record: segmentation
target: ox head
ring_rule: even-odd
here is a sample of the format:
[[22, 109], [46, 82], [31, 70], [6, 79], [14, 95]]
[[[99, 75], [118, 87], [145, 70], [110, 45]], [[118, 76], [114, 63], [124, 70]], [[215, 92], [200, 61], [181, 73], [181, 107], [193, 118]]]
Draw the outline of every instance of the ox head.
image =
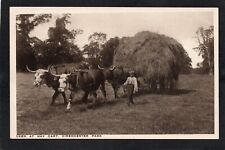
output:
[[68, 87], [68, 83], [69, 77], [71, 74], [65, 74], [57, 75], [51, 72], [51, 68], [50, 66], [48, 70], [50, 74], [57, 78], [60, 78], [58, 80], [59, 84], [58, 91], [61, 92], [65, 92], [66, 88]]
[[98, 69], [102, 71], [106, 80], [112, 80], [114, 76], [114, 71], [116, 68], [116, 66], [112, 66], [108, 68], [103, 68], [98, 65]]
[[45, 83], [45, 79], [48, 72], [48, 70], [42, 69], [38, 69], [34, 71], [29, 69], [27, 65], [26, 68], [29, 72], [35, 73], [34, 78], [35, 76], [35, 80], [33, 84], [38, 87], [39, 85], [40, 87], [40, 85]]
[[64, 92], [66, 90], [68, 83], [68, 81], [70, 74], [62, 74], [59, 76], [59, 80], [58, 80], [59, 82], [59, 86], [58, 91], [60, 92]]
[[[113, 66], [108, 69], [108, 70], [113, 71], [116, 67], [117, 66]], [[105, 70], [105, 68], [103, 68], [98, 65], [98, 68], [101, 70]]]

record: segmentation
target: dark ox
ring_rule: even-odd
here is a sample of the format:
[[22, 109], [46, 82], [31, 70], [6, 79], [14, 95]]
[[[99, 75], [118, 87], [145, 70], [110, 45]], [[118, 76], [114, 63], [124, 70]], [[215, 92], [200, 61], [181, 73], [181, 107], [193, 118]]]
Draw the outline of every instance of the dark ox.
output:
[[54, 90], [55, 91], [52, 97], [52, 101], [51, 104], [52, 106], [55, 102], [56, 97], [57, 98], [59, 94], [63, 94], [62, 95], [64, 99], [64, 104], [68, 103], [67, 102], [66, 96], [64, 91], [58, 91], [59, 85], [59, 81], [58, 83], [59, 77], [57, 77], [53, 75], [49, 72], [49, 70], [42, 69], [38, 69], [34, 71], [30, 70], [26, 65], [27, 70], [30, 72], [35, 73], [34, 87], [35, 86], [37, 87], [43, 84], [45, 84], [49, 87], [52, 87]]
[[120, 87], [120, 86], [124, 84], [126, 80], [129, 75], [128, 70], [126, 70], [121, 66], [115, 66], [108, 68], [103, 68], [99, 66], [98, 67], [101, 71], [102, 69], [105, 79], [106, 80], [112, 85], [114, 92], [115, 98], [118, 98], [117, 92]]
[[75, 69], [73, 73], [67, 74], [56, 75], [50, 72], [53, 76], [59, 77], [58, 83], [59, 83], [58, 91], [64, 92], [68, 87], [71, 91], [70, 100], [73, 98], [72, 93], [73, 95], [73, 91], [75, 91], [78, 89], [80, 89], [84, 91], [85, 93], [82, 98], [82, 102], [86, 102], [87, 99], [89, 94], [93, 94], [94, 96], [93, 103], [95, 103], [97, 96], [96, 90], [100, 87], [101, 90], [106, 100], [105, 81], [104, 75], [102, 71], [98, 69]]

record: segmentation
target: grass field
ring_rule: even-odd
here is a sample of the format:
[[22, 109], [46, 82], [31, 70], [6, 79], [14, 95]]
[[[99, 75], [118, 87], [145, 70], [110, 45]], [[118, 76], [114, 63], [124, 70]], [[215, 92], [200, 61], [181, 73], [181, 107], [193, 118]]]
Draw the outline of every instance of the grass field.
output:
[[[85, 104], [78, 102], [81, 98], [81, 93], [79, 93], [73, 101], [71, 111], [70, 113], [65, 113], [66, 106], [64, 105], [62, 96], [59, 96], [56, 100], [56, 106], [50, 106], [51, 98], [53, 94], [53, 89], [46, 87], [33, 87], [33, 81], [34, 79], [33, 74], [23, 73], [17, 73], [17, 134], [101, 134], [209, 134], [214, 133], [214, 98], [213, 77], [205, 75], [181, 75], [179, 81], [178, 90], [172, 94], [151, 94], [145, 93], [138, 95], [134, 98], [135, 105], [130, 107], [126, 104], [127, 98], [121, 98], [117, 100], [113, 98], [112, 88], [107, 85], [107, 92], [108, 102], [103, 104], [101, 101], [102, 94], [99, 94], [99, 100], [98, 104], [95, 108], [89, 109]], [[120, 93], [122, 96], [122, 89]]]

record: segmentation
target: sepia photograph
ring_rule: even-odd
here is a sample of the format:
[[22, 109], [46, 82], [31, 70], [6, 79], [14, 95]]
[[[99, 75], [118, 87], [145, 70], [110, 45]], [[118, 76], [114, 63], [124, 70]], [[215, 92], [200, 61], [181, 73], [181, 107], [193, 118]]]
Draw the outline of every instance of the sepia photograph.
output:
[[206, 8], [169, 7], [60, 7], [10, 7], [10, 139], [17, 139], [219, 139], [219, 83], [218, 46], [219, 42], [218, 23], [218, 8], [208, 7]]

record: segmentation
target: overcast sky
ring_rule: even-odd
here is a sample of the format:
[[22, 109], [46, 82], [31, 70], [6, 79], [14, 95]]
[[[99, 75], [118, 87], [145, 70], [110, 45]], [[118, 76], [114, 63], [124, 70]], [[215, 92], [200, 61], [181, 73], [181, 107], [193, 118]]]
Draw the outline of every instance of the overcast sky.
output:
[[[128, 36], [132, 36], [141, 31], [146, 31], [146, 30], [166, 35], [174, 38], [183, 45], [184, 48], [188, 53], [192, 60], [192, 66], [195, 67], [197, 63], [202, 61], [201, 57], [192, 48], [197, 46], [196, 38], [194, 38], [196, 30], [201, 26], [208, 27], [213, 24], [213, 12], [199, 11], [189, 12], [191, 11], [181, 12], [183, 11], [177, 12], [166, 11], [162, 12], [136, 12], [102, 13], [97, 12], [95, 13], [72, 13], [70, 20], [71, 24], [66, 25], [68, 29], [81, 29], [84, 31], [83, 34], [77, 36], [76, 40], [76, 44], [81, 48], [88, 42], [88, 36], [95, 32], [102, 32], [107, 34], [107, 39], [117, 36], [119, 37]], [[62, 16], [60, 15], [54, 14], [50, 22], [42, 24], [38, 26], [31, 32], [30, 36], [35, 36], [43, 40], [48, 39], [47, 32], [49, 27], [54, 27], [56, 18]]]

